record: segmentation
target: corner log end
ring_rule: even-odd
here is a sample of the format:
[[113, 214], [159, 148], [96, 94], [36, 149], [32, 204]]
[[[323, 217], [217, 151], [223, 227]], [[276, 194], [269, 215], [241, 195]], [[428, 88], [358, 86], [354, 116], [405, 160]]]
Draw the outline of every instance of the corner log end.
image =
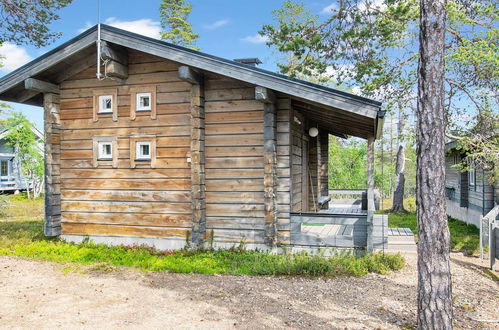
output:
[[24, 81], [25, 89], [28, 90], [40, 93], [50, 93], [59, 94], [60, 92], [59, 86], [55, 84], [47, 82], [32, 78], [29, 78]]
[[261, 86], [256, 86], [255, 89], [255, 99], [260, 101], [264, 103], [275, 103], [276, 99], [275, 95], [273, 91]]
[[203, 74], [198, 71], [194, 69], [187, 66], [180, 66], [178, 70], [178, 75], [180, 79], [194, 85], [201, 85], [203, 80]]

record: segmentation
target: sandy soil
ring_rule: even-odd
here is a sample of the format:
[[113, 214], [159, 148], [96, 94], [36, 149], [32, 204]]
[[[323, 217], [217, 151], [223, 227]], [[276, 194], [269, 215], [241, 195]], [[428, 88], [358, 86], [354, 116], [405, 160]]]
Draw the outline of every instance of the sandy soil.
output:
[[[370, 275], [360, 278], [313, 279], [303, 278], [272, 278], [241, 276], [211, 276], [190, 274], [146, 273], [126, 269], [112, 272], [92, 271], [67, 271], [67, 266], [44, 262], [40, 262], [11, 257], [0, 257], [0, 328], [144, 328], [148, 329], [169, 328], [302, 328], [397, 328], [415, 325], [416, 283], [415, 255], [407, 255], [408, 266], [404, 270], [384, 276]], [[499, 328], [499, 323], [490, 321], [499, 319], [499, 283], [483, 275], [483, 266], [478, 259], [452, 254], [456, 328]]]

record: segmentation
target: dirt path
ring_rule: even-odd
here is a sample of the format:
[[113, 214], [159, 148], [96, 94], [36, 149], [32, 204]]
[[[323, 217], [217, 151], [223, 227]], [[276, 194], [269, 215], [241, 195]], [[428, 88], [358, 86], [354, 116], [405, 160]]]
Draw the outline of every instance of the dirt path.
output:
[[[292, 278], [271, 278], [240, 276], [214, 276], [159, 273], [147, 274], [129, 270], [116, 271], [111, 273], [93, 272], [64, 272], [62, 265], [0, 256], [0, 328], [144, 328], [148, 329], [167, 328], [344, 328], [399, 328], [406, 325], [413, 326], [415, 322], [416, 282], [415, 257], [407, 255], [408, 265], [404, 270], [385, 276], [371, 275], [360, 278], [314, 279]], [[498, 328], [499, 323], [473, 321], [499, 319], [499, 284], [481, 274], [479, 260], [453, 254], [453, 265], [456, 326], [460, 328]]]

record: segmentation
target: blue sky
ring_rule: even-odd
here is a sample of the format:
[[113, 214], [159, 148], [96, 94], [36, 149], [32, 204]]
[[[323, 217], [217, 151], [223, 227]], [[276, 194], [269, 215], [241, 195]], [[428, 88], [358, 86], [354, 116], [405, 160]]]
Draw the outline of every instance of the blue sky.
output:
[[[198, 45], [203, 52], [230, 59], [245, 57], [258, 57], [263, 61], [262, 68], [275, 71], [277, 55], [271, 51], [257, 33], [263, 24], [272, 22], [271, 11], [281, 7], [282, 0], [259, 0], [245, 1], [223, 0], [192, 0], [193, 10], [189, 20], [193, 25], [194, 31], [200, 35]], [[64, 42], [74, 37], [87, 28], [97, 23], [97, 0], [75, 0], [70, 5], [59, 12], [61, 19], [52, 24], [53, 31], [63, 32], [62, 37], [48, 47], [39, 49], [26, 45], [19, 46], [7, 44], [0, 48], [0, 53], [7, 58], [3, 60], [4, 68], [0, 68], [0, 77]], [[101, 0], [100, 11], [101, 22], [138, 33], [154, 37], [159, 37], [160, 26], [158, 9], [160, 0], [144, 0], [140, 1], [124, 0]], [[43, 126], [43, 112], [41, 108], [15, 104], [11, 104], [14, 109], [21, 111], [41, 129]], [[307, 1], [307, 8], [317, 14], [324, 13], [335, 0], [321, 1]]]

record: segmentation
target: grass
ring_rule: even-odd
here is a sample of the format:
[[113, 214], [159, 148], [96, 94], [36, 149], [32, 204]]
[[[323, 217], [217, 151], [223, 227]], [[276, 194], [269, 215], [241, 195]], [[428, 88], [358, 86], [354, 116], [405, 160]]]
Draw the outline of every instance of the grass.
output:
[[[165, 252], [143, 247], [110, 247], [89, 242], [81, 244], [73, 244], [54, 239], [46, 238], [43, 234], [42, 201], [28, 201], [20, 199], [11, 201], [4, 213], [8, 215], [0, 220], [0, 255], [9, 255], [69, 264], [91, 265], [97, 269], [113, 270], [122, 266], [132, 267], [145, 271], [164, 271], [182, 273], [223, 274], [246, 275], [289, 276], [360, 276], [370, 273], [386, 273], [393, 270], [400, 270], [404, 265], [404, 259], [399, 255], [367, 254], [361, 257], [348, 253], [341, 253], [336, 256], [327, 258], [303, 254], [291, 255], [279, 255], [255, 251], [247, 251], [240, 247], [227, 250], [186, 250]], [[14, 207], [24, 210], [9, 210]], [[27, 216], [31, 208], [31, 216]]]
[[[479, 230], [476, 226], [468, 224], [462, 221], [449, 217], [448, 222], [451, 241], [451, 250], [462, 251], [470, 255], [475, 255], [479, 253]], [[417, 236], [417, 219], [415, 211], [413, 211], [406, 214], [397, 214], [389, 213], [389, 227], [394, 228], [410, 228]]]

